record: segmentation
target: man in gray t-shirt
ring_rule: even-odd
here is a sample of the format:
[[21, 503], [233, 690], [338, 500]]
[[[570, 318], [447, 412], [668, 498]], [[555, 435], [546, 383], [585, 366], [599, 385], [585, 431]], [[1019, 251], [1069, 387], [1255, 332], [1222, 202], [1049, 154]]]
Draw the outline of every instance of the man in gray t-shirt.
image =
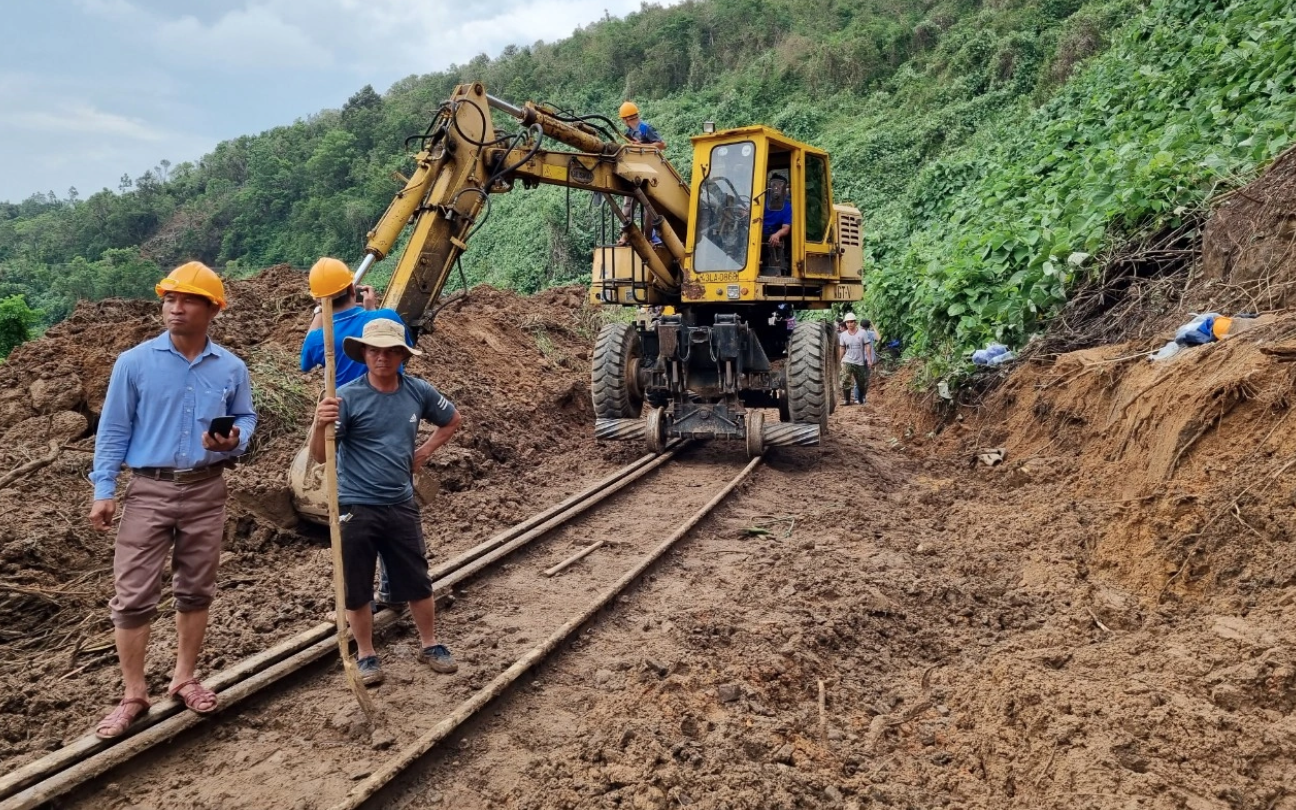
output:
[[842, 398], [843, 404], [850, 404], [852, 388], [857, 386], [859, 403], [864, 404], [867, 395], [874, 359], [871, 329], [867, 327], [861, 328], [856, 315], [849, 312], [844, 317], [846, 330], [838, 334], [840, 351]]
[[[339, 503], [342, 514], [343, 573], [346, 611], [357, 645], [358, 666], [365, 684], [374, 685], [382, 681], [382, 670], [372, 642], [373, 579], [378, 554], [386, 561], [393, 602], [407, 602], [420, 637], [419, 659], [438, 672], [452, 673], [458, 669], [449, 650], [435, 639], [435, 608], [419, 514], [413, 498], [412, 476], [457, 430], [462, 419], [451, 403], [430, 384], [399, 371], [408, 358], [422, 353], [406, 345], [403, 325], [385, 318], [367, 322], [360, 338], [347, 337], [342, 347], [348, 356], [367, 367], [366, 374], [339, 388], [337, 397], [320, 399], [310, 438], [311, 455], [321, 464], [325, 456], [325, 427], [331, 422], [336, 423]], [[422, 444], [416, 445], [420, 421], [428, 421], [437, 428]]]

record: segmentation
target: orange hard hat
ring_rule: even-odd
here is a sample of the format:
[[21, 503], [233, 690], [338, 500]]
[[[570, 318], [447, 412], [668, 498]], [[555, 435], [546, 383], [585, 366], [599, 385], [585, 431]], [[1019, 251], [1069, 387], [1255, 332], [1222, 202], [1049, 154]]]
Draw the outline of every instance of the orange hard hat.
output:
[[158, 297], [164, 297], [166, 293], [171, 292], [190, 294], [202, 296], [217, 304], [223, 310], [226, 306], [225, 292], [222, 281], [216, 273], [202, 262], [191, 261], [177, 267], [154, 287]]
[[312, 297], [317, 298], [331, 298], [345, 291], [353, 282], [353, 276], [347, 265], [339, 259], [328, 257], [322, 257], [314, 264], [309, 273], [309, 284]]
[[630, 101], [626, 101], [619, 107], [619, 116], [624, 119], [639, 114], [639, 110], [636, 104]]

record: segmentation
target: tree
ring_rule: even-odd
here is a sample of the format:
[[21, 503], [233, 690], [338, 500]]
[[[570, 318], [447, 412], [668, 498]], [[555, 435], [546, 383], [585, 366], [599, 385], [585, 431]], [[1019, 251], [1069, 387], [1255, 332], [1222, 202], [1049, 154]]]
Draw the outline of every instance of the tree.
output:
[[31, 309], [22, 295], [11, 295], [0, 302], [0, 358], [7, 357], [13, 350], [31, 337], [31, 328], [39, 322], [42, 312]]

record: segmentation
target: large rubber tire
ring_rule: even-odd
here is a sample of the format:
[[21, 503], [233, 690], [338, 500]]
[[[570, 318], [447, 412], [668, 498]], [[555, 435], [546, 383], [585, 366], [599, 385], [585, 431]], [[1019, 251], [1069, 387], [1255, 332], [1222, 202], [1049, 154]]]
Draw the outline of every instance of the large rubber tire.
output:
[[642, 353], [641, 341], [634, 325], [626, 323], [611, 323], [603, 326], [596, 341], [592, 357], [592, 397], [596, 418], [632, 419], [640, 416], [644, 400], [636, 385], [632, 384]]
[[836, 411], [839, 404], [840, 378], [840, 369], [837, 332], [831, 322], [823, 322], [825, 346], [824, 352], [825, 366], [825, 384], [827, 392], [829, 405], [828, 411], [830, 414]]
[[816, 322], [805, 321], [796, 326], [789, 341], [786, 365], [786, 396], [790, 422], [820, 425], [822, 434], [827, 432], [828, 416], [832, 406], [832, 392], [828, 386], [829, 367], [828, 346], [822, 325]]

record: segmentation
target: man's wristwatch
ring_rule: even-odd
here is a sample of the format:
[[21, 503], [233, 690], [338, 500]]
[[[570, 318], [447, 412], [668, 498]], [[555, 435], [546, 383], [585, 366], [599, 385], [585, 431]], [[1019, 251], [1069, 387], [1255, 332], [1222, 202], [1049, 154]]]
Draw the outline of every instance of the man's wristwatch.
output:
[[317, 315], [322, 314], [322, 305], [316, 305], [313, 310], [313, 314]]

